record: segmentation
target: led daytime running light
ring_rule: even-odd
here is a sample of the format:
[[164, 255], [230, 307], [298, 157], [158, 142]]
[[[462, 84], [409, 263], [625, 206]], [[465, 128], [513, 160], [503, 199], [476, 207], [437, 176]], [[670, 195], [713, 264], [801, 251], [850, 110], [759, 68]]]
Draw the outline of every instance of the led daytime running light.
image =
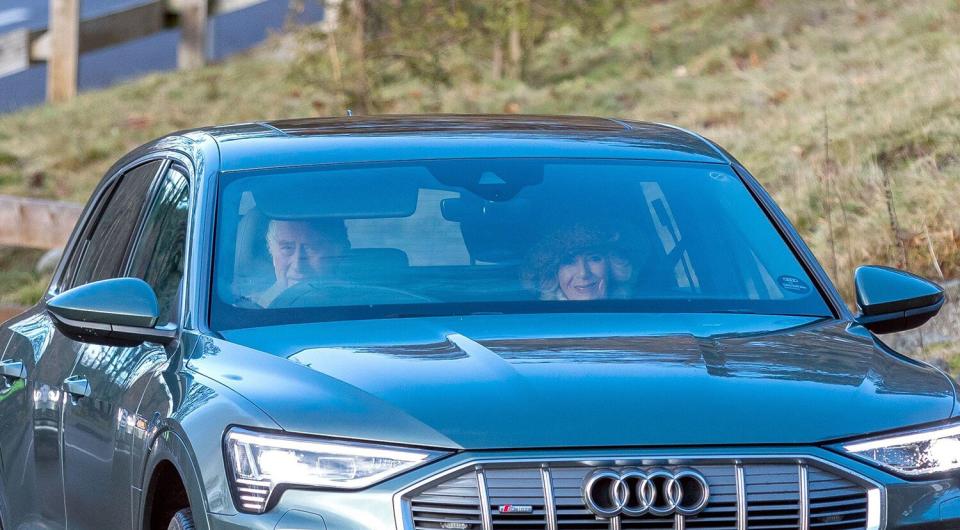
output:
[[842, 445], [843, 450], [859, 457], [870, 461], [882, 467], [904, 475], [919, 476], [951, 471], [960, 469], [960, 425], [955, 424], [936, 428], [929, 428], [903, 434], [872, 438]]
[[943, 438], [955, 436], [960, 436], [960, 424], [943, 430], [934, 430], [899, 436], [888, 438], [884, 438], [845, 445], [844, 448], [848, 451], [855, 453], [893, 446], [899, 446], [934, 440], [939, 438]]
[[298, 451], [322, 452], [328, 454], [333, 454], [377, 458], [384, 458], [400, 460], [409, 460], [412, 455], [421, 455], [421, 460], [430, 455], [426, 451], [396, 450], [381, 446], [367, 446], [346, 442], [304, 441], [287, 438], [283, 438], [273, 435], [266, 435], [238, 432], [232, 432], [227, 436], [230, 440], [242, 443], [261, 446], [267, 446], [272, 449], [286, 449]]
[[227, 433], [224, 441], [234, 500], [238, 510], [249, 513], [263, 513], [271, 505], [275, 492], [284, 488], [309, 488], [358, 489], [367, 487], [414, 468], [442, 455], [440, 452], [355, 442], [330, 440], [233, 429]]

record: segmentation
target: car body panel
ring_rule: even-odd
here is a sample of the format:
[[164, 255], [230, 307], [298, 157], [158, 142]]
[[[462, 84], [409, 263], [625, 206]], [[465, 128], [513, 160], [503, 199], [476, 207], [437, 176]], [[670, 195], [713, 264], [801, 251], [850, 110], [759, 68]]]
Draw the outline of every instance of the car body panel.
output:
[[131, 489], [129, 485], [135, 463], [132, 458], [138, 424], [144, 424], [136, 415], [141, 394], [129, 391], [141, 385], [139, 379], [147, 377], [167, 364], [169, 354], [162, 345], [146, 343], [135, 347], [115, 347], [92, 344], [75, 343], [79, 358], [70, 376], [87, 380], [93, 394], [88, 398], [77, 399], [67, 396], [63, 414], [62, 443], [65, 497], [70, 529], [89, 530], [104, 528], [112, 524], [123, 527], [130, 526]]
[[[175, 348], [169, 351], [154, 343], [131, 348], [109, 347], [76, 342], [59, 333], [45, 309], [45, 301], [60, 291], [57, 279], [62, 275], [66, 260], [62, 260], [45, 297], [35, 308], [5, 323], [3, 333], [13, 332], [4, 356], [26, 360], [28, 373], [27, 384], [13, 387], [0, 407], [0, 423], [14, 417], [15, 422], [0, 434], [0, 446], [17, 465], [6, 468], [4, 474], [20, 474], [5, 481], [20, 484], [5, 495], [7, 508], [0, 516], [13, 527], [73, 528], [138, 527], [138, 482], [145, 455], [149, 453], [142, 435], [148, 421], [135, 413], [146, 390], [169, 396], [167, 389], [151, 387], [146, 381], [170, 367], [169, 358], [175, 356]], [[114, 175], [150, 160], [174, 158], [190, 169], [196, 168], [197, 142], [181, 138], [167, 138], [135, 151], [117, 163], [108, 175]], [[107, 177], [100, 183], [76, 227], [67, 248], [71, 248], [94, 213], [93, 206], [113, 180]], [[62, 382], [69, 376], [88, 379], [92, 393], [88, 398], [73, 398], [64, 391]], [[11, 414], [7, 409], [23, 409], [23, 413]]]
[[10, 488], [6, 491], [8, 504], [14, 521], [21, 521], [25, 524], [37, 524], [44, 528], [66, 528], [60, 445], [61, 422], [66, 396], [61, 389], [61, 383], [70, 374], [77, 356], [68, 339], [56, 332], [51, 319], [42, 311], [33, 310], [16, 317], [6, 325], [4, 332], [9, 338], [4, 353], [4, 360], [17, 360], [23, 362], [26, 369], [27, 378], [8, 385], [0, 394], [0, 445], [3, 449], [4, 481]]
[[[107, 177], [153, 157], [174, 160], [189, 172], [191, 195], [179, 339], [170, 348], [147, 345], [109, 356], [115, 364], [93, 369], [93, 349], [60, 336], [46, 312], [45, 301], [60, 291], [61, 264], [43, 301], [0, 327], [0, 360], [23, 359], [28, 381], [0, 387], [0, 519], [6, 528], [82, 528], [107, 521], [143, 529], [151, 501], [151, 478], [159, 465], [172, 465], [185, 483], [198, 530], [304, 527], [346, 530], [396, 528], [398, 491], [445, 470], [490, 459], [543, 458], [611, 458], [616, 455], [745, 454], [805, 455], [831, 461], [882, 485], [887, 499], [887, 530], [909, 527], [954, 528], [960, 519], [960, 483], [952, 476], [910, 482], [813, 444], [943, 420], [956, 415], [956, 385], [937, 370], [894, 353], [858, 325], [806, 245], [759, 183], [728, 152], [697, 135], [668, 125], [580, 117], [396, 116], [316, 119], [244, 124], [180, 132], [142, 146], [117, 161]], [[835, 318], [731, 314], [595, 314], [495, 315], [321, 323], [214, 332], [207, 325], [218, 174], [228, 171], [364, 161], [470, 157], [572, 157], [658, 160], [734, 167], [832, 304]], [[233, 424], [255, 430], [281, 431], [451, 449], [450, 456], [360, 491], [345, 492], [288, 489], [267, 514], [239, 514], [226, 475], [222, 436]], [[60, 382], [70, 374], [100, 378], [91, 401], [76, 404], [61, 391]], [[91, 212], [88, 206], [66, 248], [70, 250]], [[83, 490], [85, 480], [110, 482]], [[107, 178], [94, 192], [94, 199], [108, 186]], [[65, 489], [77, 497], [65, 501]]]
[[[933, 368], [885, 353], [861, 328], [834, 321], [800, 317], [724, 314], [569, 314], [494, 316], [355, 322], [335, 322], [225, 331], [226, 340], [289, 359], [287, 364], [277, 363], [272, 356], [225, 351], [191, 360], [191, 367], [221, 380], [232, 374], [232, 387], [261, 405], [284, 429], [345, 437], [368, 437], [382, 441], [435, 445], [433, 438], [411, 439], [411, 430], [381, 423], [373, 433], [360, 425], [371, 411], [356, 414], [317, 389], [341, 384], [358, 398], [373, 399], [388, 416], [401, 410], [466, 449], [561, 447], [724, 445], [768, 443], [808, 444], [943, 419], [951, 414], [955, 403], [952, 384]], [[275, 401], [271, 387], [255, 379], [258, 373], [288, 381], [306, 381], [295, 404], [286, 396]]]
[[[221, 420], [226, 417], [246, 426], [262, 429], [280, 429], [278, 425], [259, 408], [224, 385], [194, 371], [175, 368], [182, 365], [180, 358], [172, 358], [169, 366], [161, 371], [154, 371], [151, 378], [144, 382], [143, 395], [136, 412], [137, 420], [135, 454], [143, 465], [135, 470], [136, 474], [131, 481], [138, 491], [138, 498], [135, 504], [136, 521], [148, 515], [146, 505], [149, 499], [144, 496], [149, 487], [151, 469], [164, 459], [156, 455], [162, 446], [177, 468], [189, 470], [195, 480], [187, 485], [191, 500], [199, 513], [235, 513], [233, 502], [224, 474], [224, 462], [222, 456], [222, 440], [226, 429]], [[184, 333], [181, 351], [190, 352], [204, 344], [195, 333]]]
[[524, 116], [510, 118], [482, 116], [435, 117], [428, 119], [405, 116], [373, 117], [357, 117], [350, 121], [315, 119], [232, 126], [212, 131], [221, 149], [223, 171], [245, 170], [253, 168], [302, 166], [329, 163], [411, 160], [429, 158], [510, 157], [522, 152], [524, 157], [546, 157], [643, 159], [727, 164], [728, 160], [711, 145], [682, 130], [664, 125], [636, 122], [630, 123], [596, 118]]
[[[456, 447], [455, 443], [415, 418], [346, 383], [312, 370], [306, 371], [289, 361], [254, 350], [212, 338], [203, 338], [202, 342], [187, 365], [189, 369], [204, 374], [243, 395], [261, 408], [283, 428], [290, 429], [273, 415], [286, 419], [290, 415], [307, 415], [314, 420], [320, 417], [325, 428], [342, 433], [350, 432], [352, 438], [375, 440], [380, 433], [397, 433], [394, 442], [433, 447]], [[271, 406], [269, 394], [277, 395], [278, 388], [298, 397], [299, 406], [295, 408], [288, 406], [279, 408]], [[252, 387], [257, 387], [263, 391], [246, 394]]]

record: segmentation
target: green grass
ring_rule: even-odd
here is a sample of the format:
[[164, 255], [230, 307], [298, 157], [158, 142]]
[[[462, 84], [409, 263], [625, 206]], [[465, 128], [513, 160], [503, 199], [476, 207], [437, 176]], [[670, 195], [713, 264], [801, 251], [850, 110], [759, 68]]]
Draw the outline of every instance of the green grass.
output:
[[[602, 36], [586, 36], [569, 27], [556, 28], [529, 56], [524, 81], [490, 79], [489, 58], [450, 45], [441, 58], [454, 83], [435, 87], [386, 63], [373, 65], [386, 81], [375, 93], [380, 112], [509, 112], [601, 115], [669, 122], [698, 131], [727, 147], [769, 188], [849, 298], [853, 268], [862, 263], [892, 264], [937, 278], [934, 257], [947, 277], [960, 277], [960, 43], [960, 4], [954, 0], [843, 2], [833, 1], [706, 0], [634, 3], [622, 24], [612, 18]], [[84, 94], [69, 104], [40, 107], [0, 117], [0, 192], [83, 201], [113, 160], [140, 143], [174, 130], [219, 123], [315, 115], [343, 115], [346, 110], [321, 46], [302, 38], [281, 38], [248, 55], [194, 72], [152, 75], [123, 86]]]
[[34, 303], [41, 297], [49, 282], [49, 276], [34, 272], [34, 266], [44, 252], [31, 249], [0, 248], [0, 301], [0, 305], [29, 305]]

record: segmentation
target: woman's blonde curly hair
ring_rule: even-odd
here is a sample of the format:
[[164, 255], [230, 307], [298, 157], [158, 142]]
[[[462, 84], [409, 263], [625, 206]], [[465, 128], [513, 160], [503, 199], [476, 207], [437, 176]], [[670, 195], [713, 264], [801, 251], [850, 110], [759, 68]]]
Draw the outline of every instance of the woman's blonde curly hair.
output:
[[636, 270], [639, 263], [640, 247], [639, 240], [635, 240], [631, 243], [622, 231], [595, 223], [579, 222], [564, 225], [550, 232], [531, 248], [524, 261], [521, 276], [524, 287], [538, 292], [542, 300], [566, 300], [559, 286], [558, 272], [562, 263], [574, 256], [585, 254], [598, 254], [605, 257], [609, 268], [608, 273], [609, 285], [607, 298], [630, 298], [631, 288], [636, 278]]

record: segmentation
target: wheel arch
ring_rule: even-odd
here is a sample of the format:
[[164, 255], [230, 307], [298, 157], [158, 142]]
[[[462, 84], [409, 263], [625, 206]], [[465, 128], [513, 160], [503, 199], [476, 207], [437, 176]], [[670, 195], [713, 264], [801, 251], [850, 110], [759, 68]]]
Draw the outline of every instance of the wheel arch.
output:
[[[150, 449], [145, 462], [138, 511], [135, 516], [141, 530], [152, 530], [152, 520], [155, 507], [165, 505], [170, 496], [180, 496], [180, 491], [163, 491], [161, 487], [173, 478], [178, 479], [188, 505], [192, 510], [197, 530], [206, 530], [210, 526], [207, 517], [207, 507], [203, 484], [194, 455], [182, 436], [173, 428], [169, 426], [158, 431], [150, 444]], [[158, 493], [163, 496], [158, 502]]]

